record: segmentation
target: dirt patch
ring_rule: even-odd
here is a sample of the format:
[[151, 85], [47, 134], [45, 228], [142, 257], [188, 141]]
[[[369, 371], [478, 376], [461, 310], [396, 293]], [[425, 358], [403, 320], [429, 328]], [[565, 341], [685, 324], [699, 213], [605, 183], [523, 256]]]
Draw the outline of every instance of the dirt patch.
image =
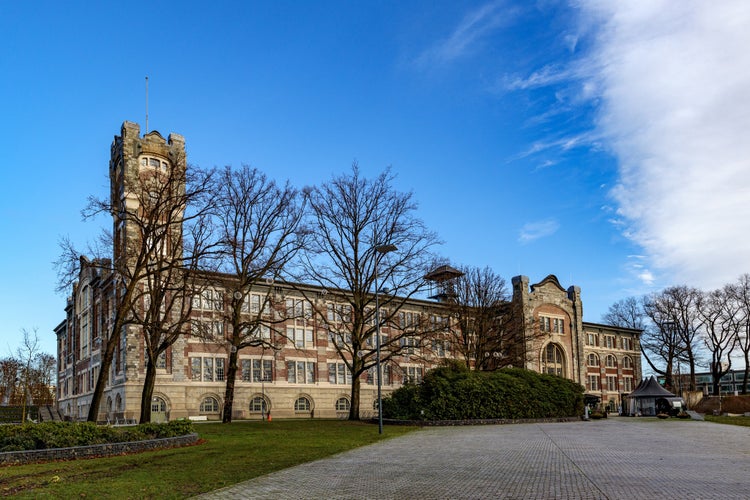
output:
[[740, 395], [736, 396], [722, 396], [720, 401], [718, 396], [709, 396], [705, 397], [696, 405], [692, 409], [700, 413], [712, 413], [720, 408], [722, 413], [732, 413], [743, 414], [750, 411], [750, 395]]

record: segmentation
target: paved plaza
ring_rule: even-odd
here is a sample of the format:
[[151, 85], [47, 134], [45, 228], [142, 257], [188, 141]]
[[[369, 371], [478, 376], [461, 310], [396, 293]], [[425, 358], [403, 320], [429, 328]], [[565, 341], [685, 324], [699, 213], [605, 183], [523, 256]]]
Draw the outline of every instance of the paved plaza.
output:
[[321, 499], [325, 498], [372, 499], [635, 499], [658, 498], [689, 499], [750, 499], [750, 428], [693, 421], [622, 418], [611, 418], [606, 420], [583, 422], [457, 427], [426, 428], [404, 436], [277, 472], [208, 494], [201, 498], [226, 499]]

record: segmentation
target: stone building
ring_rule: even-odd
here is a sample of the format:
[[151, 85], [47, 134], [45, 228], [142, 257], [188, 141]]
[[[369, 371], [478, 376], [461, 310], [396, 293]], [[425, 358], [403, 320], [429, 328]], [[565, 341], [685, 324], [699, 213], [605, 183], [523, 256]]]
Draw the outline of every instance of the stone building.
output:
[[[301, 284], [267, 282], [256, 285], [243, 310], [252, 315], [287, 318], [260, 332], [276, 348], [251, 347], [240, 350], [233, 419], [266, 418], [268, 411], [275, 417], [343, 418], [349, 413], [351, 375], [334, 347], [330, 323], [338, 318], [345, 322], [346, 309], [323, 290]], [[641, 376], [639, 331], [584, 322], [580, 288], [564, 289], [553, 275], [531, 286], [527, 277], [519, 276], [512, 279], [513, 294], [507, 310], [519, 319], [515, 324], [522, 325], [523, 353], [518, 364], [535, 371], [555, 374], [581, 383], [589, 395], [615, 407]], [[113, 260], [90, 260], [81, 256], [80, 274], [67, 302], [65, 319], [56, 328], [58, 356], [58, 406], [63, 415], [72, 419], [86, 419], [108, 336], [115, 318], [115, 299], [121, 277], [112, 270], [125, 263], [128, 270], [136, 264], [130, 251], [134, 230], [119, 210], [113, 210]], [[229, 354], [226, 343], [207, 341], [185, 333], [156, 361], [157, 376], [151, 405], [153, 421], [181, 418], [219, 419], [224, 396]], [[451, 348], [451, 323], [444, 302], [418, 299], [408, 301], [381, 329], [381, 338], [386, 339], [382, 383], [385, 394], [408, 381], [419, 382], [425, 372], [445, 359], [455, 358], [457, 351]], [[159, 172], [187, 165], [184, 138], [172, 133], [166, 140], [155, 130], [142, 136], [137, 124], [125, 122], [111, 147], [110, 175], [113, 206], [134, 207], [138, 202], [136, 179], [145, 172], [157, 178]], [[138, 419], [147, 360], [140, 326], [124, 326], [119, 343], [114, 348], [113, 360], [99, 413], [101, 422]], [[220, 340], [225, 327], [224, 316], [233, 293], [226, 287], [232, 277], [224, 277], [196, 293], [191, 302], [193, 321], [213, 330]], [[360, 415], [365, 418], [376, 413], [376, 378], [373, 369], [362, 375]], [[397, 355], [389, 356], [387, 342], [415, 324], [443, 325], [422, 342], [419, 338], [403, 338]], [[166, 243], [182, 241], [176, 233]], [[283, 310], [301, 312], [283, 317]]]
[[621, 404], [623, 395], [632, 391], [641, 379], [641, 369], [640, 330], [588, 322], [583, 321], [583, 310], [580, 287], [572, 286], [565, 290], [553, 274], [536, 284], [530, 285], [527, 276], [517, 276], [512, 279], [513, 294], [512, 303], [514, 313], [523, 318], [527, 328], [527, 345], [526, 368], [539, 372], [556, 374], [575, 381], [584, 386], [592, 401], [596, 398], [613, 410]]

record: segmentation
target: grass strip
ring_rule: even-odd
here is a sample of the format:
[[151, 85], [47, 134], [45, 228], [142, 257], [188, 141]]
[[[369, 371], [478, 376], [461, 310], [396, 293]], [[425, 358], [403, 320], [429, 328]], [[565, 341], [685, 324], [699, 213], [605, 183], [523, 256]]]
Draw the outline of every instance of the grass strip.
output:
[[229, 425], [217, 423], [196, 424], [195, 429], [201, 437], [201, 443], [194, 446], [113, 457], [13, 466], [0, 468], [0, 495], [21, 498], [53, 497], [58, 498], [184, 498], [228, 486], [275, 471], [411, 432], [416, 428], [403, 426], [386, 427], [382, 436], [378, 434], [377, 426], [365, 423], [334, 420], [278, 420], [271, 422], [235, 422]]

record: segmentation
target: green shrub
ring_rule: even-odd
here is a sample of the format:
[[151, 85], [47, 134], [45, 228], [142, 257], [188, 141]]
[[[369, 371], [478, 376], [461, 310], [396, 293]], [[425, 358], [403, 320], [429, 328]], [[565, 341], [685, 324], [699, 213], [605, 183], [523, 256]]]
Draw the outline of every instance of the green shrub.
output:
[[39, 449], [60, 448], [151, 439], [180, 436], [192, 433], [192, 422], [185, 420], [181, 420], [162, 424], [142, 424], [137, 426], [117, 428], [109, 426], [101, 426], [88, 422], [59, 422], [27, 423], [19, 425], [6, 425], [0, 426], [0, 451], [17, 451]]
[[432, 420], [505, 419], [538, 418], [550, 418], [576, 416], [583, 413], [583, 387], [567, 379], [547, 374], [539, 374], [525, 369], [505, 369], [493, 372], [473, 372], [458, 364], [452, 364], [429, 371], [420, 385], [407, 385], [397, 390], [383, 400], [383, 413], [385, 418], [412, 420], [426, 419]]

